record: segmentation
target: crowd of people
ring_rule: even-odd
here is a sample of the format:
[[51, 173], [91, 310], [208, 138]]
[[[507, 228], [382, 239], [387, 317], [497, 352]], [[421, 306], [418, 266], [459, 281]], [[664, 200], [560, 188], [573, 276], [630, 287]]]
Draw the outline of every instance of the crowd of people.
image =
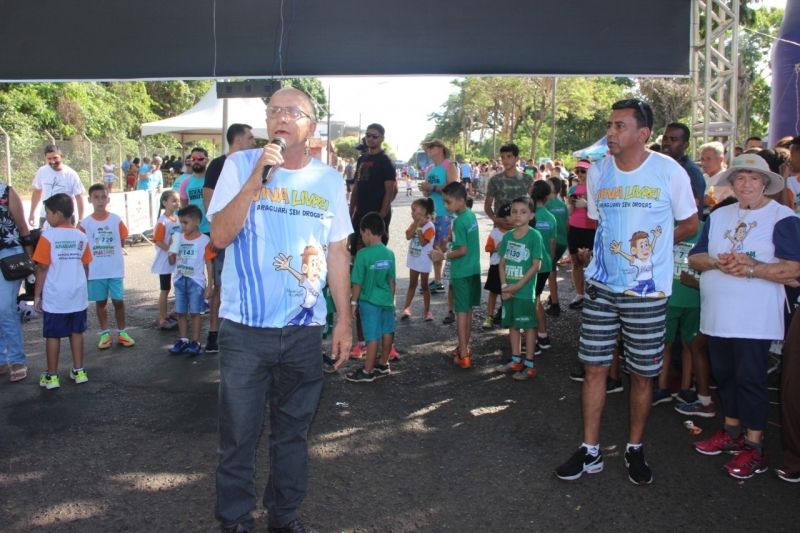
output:
[[[623, 457], [632, 483], [651, 484], [654, 474], [644, 455], [644, 435], [651, 407], [669, 402], [687, 416], [714, 417], [717, 409], [710, 392], [714, 386], [724, 418], [723, 428], [693, 445], [702, 455], [732, 454], [724, 469], [741, 480], [768, 469], [762, 441], [769, 408], [767, 384], [771, 351], [783, 340], [782, 411], [783, 464], [776, 472], [785, 481], [800, 482], [800, 400], [797, 383], [800, 354], [800, 319], [795, 311], [800, 293], [800, 182], [800, 136], [766, 151], [752, 139], [727, 168], [723, 145], [714, 141], [700, 147], [700, 167], [686, 155], [691, 133], [683, 123], [670, 124], [653, 145], [653, 113], [644, 101], [632, 99], [613, 104], [608, 122], [609, 155], [597, 161], [579, 160], [569, 172], [559, 161], [530, 165], [512, 142], [502, 145], [497, 163], [455, 162], [446, 143], [436, 138], [422, 144], [433, 165], [420, 171], [419, 196], [410, 204], [412, 224], [391, 235], [407, 240], [408, 288], [397, 309], [396, 256], [388, 246], [397, 181], [396, 165], [383, 149], [385, 130], [379, 123], [368, 125], [359, 157], [338, 171], [308, 156], [305, 145], [316, 129], [316, 109], [307, 95], [293, 88], [274, 93], [265, 117], [270, 138], [282, 137], [286, 148], [271, 143], [257, 150], [250, 125], [232, 124], [227, 133], [230, 152], [213, 160], [198, 146], [180, 163], [184, 173], [164, 191], [160, 157], [128, 160], [125, 175], [159, 197], [161, 212], [153, 232], [155, 255], [151, 271], [159, 276], [159, 328], [179, 331], [170, 353], [219, 353], [220, 379], [216, 518], [224, 531], [243, 533], [253, 526], [255, 453], [267, 398], [270, 412], [270, 472], [264, 499], [272, 532], [313, 532], [296, 514], [307, 489], [308, 429], [319, 400], [324, 373], [335, 373], [351, 358], [364, 363], [344, 376], [349, 382], [366, 383], [391, 375], [396, 320], [416, 320], [411, 305], [419, 292], [423, 300], [422, 321], [433, 321], [431, 295], [446, 292], [448, 311], [441, 322], [456, 324], [455, 348], [446, 351], [457, 369], [472, 369], [473, 312], [489, 292], [483, 329], [508, 328], [508, 360], [493, 368], [523, 382], [537, 377], [536, 356], [552, 346], [547, 322], [561, 315], [557, 275], [559, 264], [570, 263], [575, 294], [568, 307], [581, 310], [577, 369], [568, 377], [582, 383], [583, 442], [554, 472], [563, 481], [603, 471], [600, 431], [606, 394], [622, 391], [621, 370], [630, 374], [630, 433]], [[44, 230], [30, 232], [18, 193], [4, 184], [0, 189], [0, 260], [26, 253], [35, 261], [34, 307], [42, 313], [47, 363], [39, 385], [57, 389], [60, 338], [69, 337], [73, 360], [68, 377], [79, 384], [88, 381], [82, 350], [89, 301], [94, 301], [101, 332], [99, 348], [136, 345], [125, 330], [123, 243], [129, 232], [121, 219], [109, 211], [109, 182], [90, 186], [87, 199], [93, 211], [85, 217], [85, 192], [76, 173], [63, 164], [58, 146], [48, 146], [34, 185], [29, 224]], [[0, 369], [16, 382], [28, 376], [19, 317], [0, 306], [7, 361]], [[682, 354], [680, 388], [672, 391], [669, 375], [673, 352]], [[22, 278], [0, 280], [7, 303], [18, 298]], [[479, 208], [487, 217], [488, 240], [480, 242]], [[211, 314], [204, 347], [201, 343], [200, 314]], [[107, 317], [110, 296], [117, 326], [112, 336]], [[488, 275], [482, 278], [481, 253], [490, 254]], [[322, 334], [332, 336], [330, 353], [323, 353]], [[408, 196], [415, 172], [406, 168]], [[169, 292], [174, 291], [174, 313], [169, 310]]]

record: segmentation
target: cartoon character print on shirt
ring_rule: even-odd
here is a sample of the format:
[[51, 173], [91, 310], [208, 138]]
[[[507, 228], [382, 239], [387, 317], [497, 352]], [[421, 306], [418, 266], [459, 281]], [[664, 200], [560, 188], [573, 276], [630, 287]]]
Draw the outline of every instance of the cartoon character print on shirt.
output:
[[724, 233], [723, 237], [731, 241], [732, 245], [732, 250], [739, 252], [744, 252], [744, 242], [750, 230], [758, 224], [755, 220], [749, 224], [742, 222], [738, 224], [733, 233], [729, 230]]
[[643, 231], [636, 231], [630, 240], [631, 250], [630, 255], [622, 251], [622, 242], [612, 241], [610, 248], [611, 253], [621, 255], [634, 267], [630, 272], [635, 272], [634, 282], [636, 282], [635, 286], [623, 292], [630, 296], [657, 298], [664, 298], [665, 292], [657, 291], [653, 277], [653, 265], [652, 258], [657, 240], [662, 234], [662, 227], [658, 226], [652, 231], [653, 237], [652, 244], [649, 240], [647, 232]]
[[302, 263], [300, 272], [293, 269], [290, 264], [293, 257], [280, 253], [274, 260], [273, 265], [277, 271], [287, 271], [297, 279], [300, 287], [305, 293], [300, 312], [291, 319], [287, 325], [301, 325], [306, 326], [311, 325], [314, 312], [314, 308], [321, 293], [320, 280], [319, 275], [322, 269], [323, 253], [313, 246], [306, 246], [301, 257]]

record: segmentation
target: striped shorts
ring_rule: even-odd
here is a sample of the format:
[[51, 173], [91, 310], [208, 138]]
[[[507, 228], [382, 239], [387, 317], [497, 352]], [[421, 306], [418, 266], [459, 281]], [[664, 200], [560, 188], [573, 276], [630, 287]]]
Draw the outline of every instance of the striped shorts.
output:
[[596, 285], [596, 298], [592, 299], [587, 295], [583, 303], [581, 331], [579, 345], [579, 358], [582, 363], [595, 366], [611, 366], [618, 330], [621, 324], [626, 362], [629, 370], [643, 377], [654, 377], [661, 374], [668, 298], [657, 299], [631, 296], [616, 293]]

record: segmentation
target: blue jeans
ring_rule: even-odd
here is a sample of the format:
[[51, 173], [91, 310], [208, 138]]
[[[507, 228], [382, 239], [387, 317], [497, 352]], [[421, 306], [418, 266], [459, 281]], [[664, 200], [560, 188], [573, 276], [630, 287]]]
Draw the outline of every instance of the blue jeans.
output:
[[305, 497], [308, 485], [308, 430], [317, 407], [323, 384], [321, 326], [287, 326], [283, 328], [254, 328], [223, 319], [219, 332], [220, 356], [218, 467], [216, 471], [216, 497], [215, 516], [223, 525], [242, 524], [248, 531], [253, 525], [252, 511], [256, 505], [255, 478], [255, 455], [263, 424], [265, 405], [269, 401], [270, 410], [269, 461], [269, 476], [263, 499], [271, 525], [280, 526], [297, 518], [297, 508]]
[[[17, 301], [22, 280], [8, 281], [0, 274], [0, 365], [5, 364], [6, 358], [9, 364], [25, 364], [27, 359], [23, 351], [23, 336], [21, 322], [18, 310]], [[0, 250], [0, 259], [24, 252], [22, 247]]]

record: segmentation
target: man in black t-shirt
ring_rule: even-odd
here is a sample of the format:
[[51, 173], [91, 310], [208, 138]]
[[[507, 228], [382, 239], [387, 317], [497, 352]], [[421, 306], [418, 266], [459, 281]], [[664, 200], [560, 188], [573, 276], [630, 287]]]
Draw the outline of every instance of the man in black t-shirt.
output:
[[[206, 170], [205, 179], [203, 187], [203, 201], [206, 213], [207, 212], [218, 180], [226, 160], [227, 156], [239, 151], [256, 148], [251, 126], [237, 123], [229, 126], [226, 135], [229, 146], [228, 154], [219, 156], [210, 162]], [[205, 349], [206, 353], [214, 353], [219, 351], [217, 340], [219, 322], [221, 275], [225, 257], [225, 249], [217, 250], [217, 255], [214, 261], [214, 269], [215, 281], [213, 293], [209, 301], [210, 325]]]
[[360, 240], [359, 225], [362, 217], [371, 211], [379, 212], [384, 219], [386, 226], [386, 232], [382, 238], [384, 244], [388, 243], [389, 226], [391, 219], [391, 203], [394, 197], [396, 184], [396, 172], [393, 160], [383, 151], [382, 146], [385, 130], [380, 124], [371, 124], [366, 128], [365, 140], [368, 150], [365, 154], [359, 157], [356, 167], [355, 178], [350, 199], [350, 210], [354, 231], [351, 237], [351, 255], [355, 257]]

